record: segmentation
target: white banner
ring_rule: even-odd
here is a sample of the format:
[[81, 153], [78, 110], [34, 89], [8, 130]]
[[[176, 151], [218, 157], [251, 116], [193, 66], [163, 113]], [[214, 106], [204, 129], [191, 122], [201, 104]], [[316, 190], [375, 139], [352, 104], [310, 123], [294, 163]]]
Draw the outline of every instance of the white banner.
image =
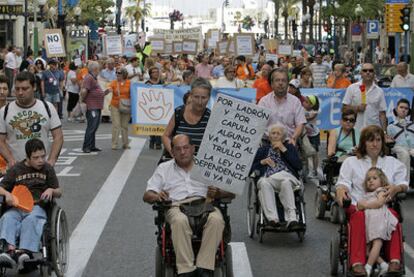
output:
[[140, 87], [137, 94], [137, 114], [139, 114], [139, 124], [162, 125], [167, 125], [174, 112], [174, 89], [171, 89], [155, 87], [146, 88]]
[[202, 27], [195, 27], [194, 28], [182, 29], [177, 30], [161, 29], [155, 29], [153, 30], [154, 36], [152, 37], [162, 38], [166, 40], [167, 42], [180, 41], [187, 39], [196, 40], [198, 41], [198, 47], [202, 50], [204, 44], [203, 43]]
[[223, 94], [218, 94], [217, 99], [208, 122], [199, 151], [195, 160], [195, 164], [191, 172], [191, 178], [205, 184], [215, 186], [227, 191], [240, 195], [243, 193], [244, 187], [253, 161], [263, 135], [266, 129], [266, 125], [271, 113], [271, 111], [262, 107], [227, 96]]
[[135, 45], [137, 41], [137, 34], [130, 34], [124, 36], [124, 55], [126, 55], [128, 57], [134, 57], [136, 56], [136, 52]]

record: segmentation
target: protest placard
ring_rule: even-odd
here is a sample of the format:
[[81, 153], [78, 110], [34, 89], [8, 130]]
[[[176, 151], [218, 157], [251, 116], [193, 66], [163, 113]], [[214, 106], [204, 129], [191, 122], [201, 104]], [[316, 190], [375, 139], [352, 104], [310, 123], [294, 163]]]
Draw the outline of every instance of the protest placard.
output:
[[207, 41], [207, 47], [210, 48], [215, 48], [217, 47], [217, 43], [220, 39], [220, 31], [217, 29], [210, 29], [208, 32], [206, 37]]
[[227, 50], [227, 54], [230, 55], [235, 54], [236, 52], [235, 46], [234, 39], [230, 39], [228, 42]]
[[212, 185], [224, 190], [240, 195], [242, 194], [253, 160], [262, 137], [265, 131], [267, 122], [270, 116], [271, 111], [262, 107], [227, 96], [223, 94], [218, 94], [216, 102], [213, 109], [199, 150], [195, 160], [195, 164], [192, 169], [190, 174], [192, 179], [208, 185]]
[[235, 43], [235, 50], [237, 55], [249, 56], [253, 56], [254, 55], [256, 51], [255, 46], [255, 41], [254, 34], [241, 33], [239, 34], [235, 34], [235, 39], [234, 37]]
[[173, 54], [173, 44], [171, 43], [165, 43], [164, 52], [164, 54]]
[[155, 53], [163, 53], [165, 49], [165, 40], [160, 38], [151, 38], [148, 40], [150, 40], [152, 48], [152, 52]]
[[198, 41], [196, 40], [183, 40], [182, 45], [182, 53], [187, 54], [196, 55], [197, 53]]
[[111, 36], [106, 36], [106, 53], [108, 56], [113, 55], [122, 55], [123, 53], [122, 41], [122, 37], [119, 35], [109, 35]]
[[131, 103], [134, 117], [139, 117], [139, 123], [133, 126], [135, 133], [141, 135], [161, 135], [164, 133], [166, 125], [167, 125], [174, 112], [174, 89], [168, 88], [161, 86], [146, 86], [144, 87], [140, 86], [133, 87], [136, 91], [132, 95]]
[[193, 27], [195, 28], [179, 29], [174, 30], [166, 29], [154, 29], [153, 31], [154, 37], [161, 38], [165, 39], [167, 42], [180, 41], [187, 39], [193, 40], [197, 40], [198, 42], [198, 51], [201, 51], [203, 47], [203, 41], [204, 41], [202, 33], [202, 28], [200, 27]]
[[65, 57], [66, 55], [64, 41], [61, 30], [59, 29], [45, 29], [44, 32], [44, 39], [46, 51], [46, 54], [48, 58], [53, 57]]
[[128, 57], [135, 57], [136, 55], [136, 50], [135, 45], [137, 41], [137, 34], [130, 34], [124, 36], [124, 55]]
[[266, 53], [265, 56], [266, 61], [272, 60], [273, 61], [277, 64], [278, 62], [278, 56], [276, 54]]
[[181, 54], [182, 52], [182, 41], [175, 41], [172, 43], [173, 47], [173, 54]]
[[223, 40], [225, 41], [221, 41], [216, 43], [217, 45], [216, 47], [218, 50], [219, 55], [226, 55], [227, 52], [228, 42], [227, 40]]
[[279, 45], [278, 48], [278, 54], [281, 55], [291, 55], [292, 53], [292, 46], [290, 45]]

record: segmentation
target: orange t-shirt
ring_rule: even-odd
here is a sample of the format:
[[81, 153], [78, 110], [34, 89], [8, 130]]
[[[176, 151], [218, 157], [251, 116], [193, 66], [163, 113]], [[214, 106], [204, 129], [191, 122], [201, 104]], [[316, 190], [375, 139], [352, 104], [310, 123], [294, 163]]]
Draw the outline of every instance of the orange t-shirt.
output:
[[343, 77], [335, 80], [335, 77], [332, 75], [328, 77], [327, 83], [327, 87], [336, 89], [347, 88], [348, 88], [348, 86], [352, 84], [348, 78]]
[[252, 86], [254, 88], [256, 88], [256, 103], [258, 103], [260, 99], [272, 91], [272, 89], [267, 79], [262, 77], [261, 77], [254, 82]]
[[[120, 84], [116, 79], [109, 84], [109, 88], [111, 88], [113, 92], [112, 95], [111, 105], [115, 107], [119, 107], [119, 99], [130, 99], [130, 80], [126, 80]], [[119, 92], [118, 89], [118, 82], [119, 84]]]
[[249, 64], [250, 65], [241, 65], [237, 66], [236, 74], [237, 78], [244, 81], [245, 80], [254, 78], [255, 75], [253, 67]]
[[84, 78], [88, 73], [88, 68], [86, 67], [81, 68], [78, 72], [77, 79], [80, 81], [82, 81]]

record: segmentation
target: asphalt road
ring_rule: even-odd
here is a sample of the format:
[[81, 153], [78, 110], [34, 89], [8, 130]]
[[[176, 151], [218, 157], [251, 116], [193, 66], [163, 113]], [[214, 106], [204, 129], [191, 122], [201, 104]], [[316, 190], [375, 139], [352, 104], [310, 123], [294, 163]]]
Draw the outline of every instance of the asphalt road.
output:
[[[146, 277], [154, 276], [154, 261], [155, 235], [154, 214], [150, 205], [143, 203], [142, 196], [145, 190], [147, 179], [152, 175], [162, 151], [148, 149], [148, 141], [131, 135], [133, 149], [126, 151], [111, 151], [111, 124], [101, 124], [98, 133], [97, 145], [104, 150], [97, 154], [84, 154], [80, 152], [85, 124], [75, 123], [64, 123], [65, 137], [64, 149], [56, 169], [59, 175], [59, 179], [64, 190], [64, 196], [59, 202], [67, 214], [71, 239], [71, 270], [68, 276], [85, 277], [133, 276]], [[329, 242], [338, 227], [328, 221], [315, 219], [313, 200], [316, 184], [308, 183], [305, 187], [306, 208], [308, 224], [304, 242], [300, 243], [296, 234], [279, 234], [265, 233], [264, 243], [259, 243], [257, 237], [254, 241], [247, 236], [246, 213], [247, 199], [245, 194], [235, 199], [229, 209], [232, 228], [232, 241], [245, 243], [254, 276], [329, 276]], [[405, 214], [404, 231], [407, 244], [414, 247], [414, 217], [412, 213], [414, 206], [414, 200], [410, 198], [403, 203]], [[414, 272], [414, 255], [409, 250], [406, 256], [406, 266]], [[36, 273], [26, 276], [38, 276]]]

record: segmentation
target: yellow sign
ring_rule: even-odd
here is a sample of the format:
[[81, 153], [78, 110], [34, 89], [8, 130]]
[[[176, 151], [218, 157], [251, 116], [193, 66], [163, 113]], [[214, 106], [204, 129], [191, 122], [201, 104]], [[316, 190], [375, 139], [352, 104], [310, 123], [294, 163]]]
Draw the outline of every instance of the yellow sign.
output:
[[385, 7], [385, 15], [386, 31], [389, 32], [403, 32], [400, 25], [402, 24], [401, 15], [401, 9], [402, 9], [407, 6], [404, 4], [386, 4]]
[[139, 135], [151, 135], [162, 136], [165, 130], [166, 126], [158, 125], [150, 125], [138, 124], [134, 124], [133, 126], [133, 130], [134, 134]]

